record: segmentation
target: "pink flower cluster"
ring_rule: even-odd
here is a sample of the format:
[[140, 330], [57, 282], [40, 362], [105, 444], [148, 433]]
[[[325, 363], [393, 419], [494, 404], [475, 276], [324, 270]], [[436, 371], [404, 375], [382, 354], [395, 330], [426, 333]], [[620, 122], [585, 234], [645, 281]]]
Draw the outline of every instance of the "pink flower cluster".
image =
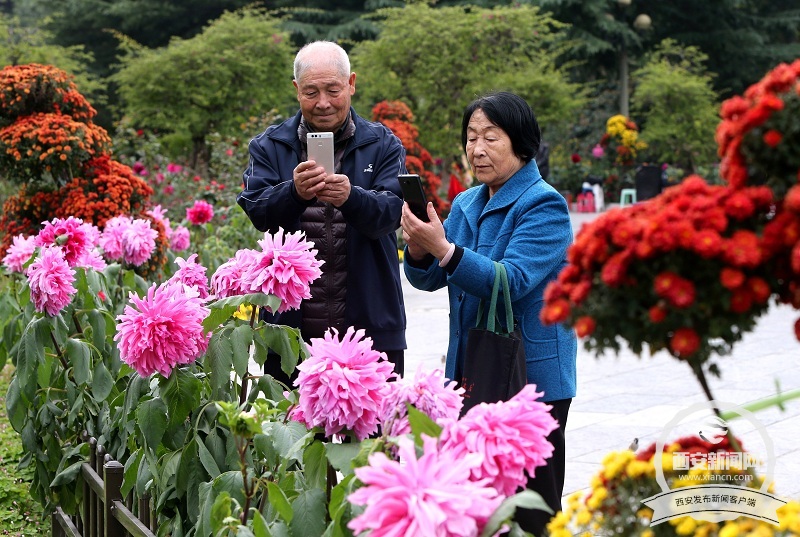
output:
[[18, 235], [12, 238], [12, 243], [7, 250], [6, 254], [3, 259], [2, 264], [6, 267], [8, 271], [20, 273], [24, 272], [24, 266], [34, 254], [36, 250], [35, 240], [35, 236], [26, 237], [22, 235]]
[[55, 316], [70, 303], [76, 290], [73, 284], [75, 280], [74, 271], [66, 261], [64, 252], [59, 246], [44, 246], [36, 259], [28, 268], [26, 272], [30, 289], [30, 295], [36, 311], [45, 312], [51, 316]]
[[142, 265], [150, 258], [156, 247], [155, 241], [159, 233], [150, 227], [150, 220], [134, 219], [128, 216], [118, 216], [108, 220], [99, 241], [101, 247], [106, 258], [113, 261], [122, 259], [125, 263], [135, 266]]
[[512, 495], [527, 484], [527, 478], [552, 455], [552, 446], [545, 438], [559, 425], [549, 412], [549, 406], [537, 400], [542, 394], [537, 392], [534, 385], [529, 385], [509, 401], [475, 406], [460, 420], [445, 418], [441, 420], [442, 432], [438, 441], [424, 436], [423, 454], [418, 459], [408, 434], [398, 441], [399, 460], [392, 460], [384, 453], [375, 453], [369, 457], [369, 466], [355, 469], [355, 475], [366, 485], [347, 497], [352, 504], [367, 506], [364, 512], [350, 522], [349, 527], [357, 533], [369, 530], [371, 536], [410, 536], [475, 537], [483, 531], [489, 517], [505, 497]]
[[447, 537], [477, 537], [504, 498], [485, 481], [471, 479], [471, 472], [480, 464], [481, 455], [477, 453], [457, 457], [453, 452], [442, 449], [435, 439], [423, 435], [423, 454], [417, 458], [413, 441], [406, 436], [399, 441], [400, 461], [391, 460], [381, 451], [369, 456], [369, 466], [355, 468], [355, 475], [366, 485], [352, 493], [347, 499], [353, 504], [366, 506], [364, 512], [349, 522], [348, 527], [358, 534], [368, 530], [370, 537], [406, 536]]
[[445, 449], [451, 450], [457, 457], [477, 452], [483, 453], [483, 463], [472, 470], [474, 479], [488, 479], [497, 490], [506, 495], [513, 494], [528, 482], [525, 473], [533, 477], [536, 467], [544, 465], [553, 452], [553, 448], [546, 438], [559, 425], [549, 412], [549, 406], [537, 400], [543, 393], [537, 393], [535, 385], [529, 384], [510, 400], [489, 405], [484, 403], [471, 408], [462, 419], [445, 428], [440, 439]]
[[235, 257], [218, 267], [211, 279], [211, 285], [214, 293], [220, 298], [251, 293], [273, 294], [282, 300], [277, 312], [299, 308], [301, 301], [310, 297], [310, 283], [321, 275], [320, 267], [324, 262], [315, 258], [317, 251], [313, 249], [313, 244], [304, 240], [304, 234], [300, 231], [284, 235], [284, 230], [280, 228], [274, 236], [266, 232], [263, 240], [258, 241], [262, 251], [250, 250], [241, 250], [236, 253]]
[[43, 228], [34, 238], [34, 246], [39, 247], [50, 245], [59, 246], [62, 250], [66, 261], [70, 267], [80, 267], [101, 270], [106, 266], [96, 247], [100, 233], [97, 227], [92, 224], [85, 223], [80, 219], [72, 217], [65, 219], [56, 218], [49, 222], [42, 222]]
[[207, 349], [210, 335], [203, 330], [202, 323], [209, 313], [197, 289], [175, 281], [168, 281], [158, 286], [152, 285], [143, 299], [131, 292], [130, 299], [132, 305], [127, 305], [123, 313], [117, 317], [117, 333], [113, 339], [118, 342], [121, 359], [144, 377], [157, 372], [168, 378], [175, 367], [191, 363]]
[[385, 354], [372, 350], [372, 338], [364, 338], [364, 331], [350, 327], [340, 341], [336, 329], [330, 329], [323, 338], [312, 339], [309, 348], [310, 356], [297, 366], [299, 373], [295, 383], [299, 390], [299, 402], [291, 417], [310, 428], [323, 427], [327, 436], [350, 430], [360, 441], [377, 431], [384, 402], [389, 389], [387, 381], [394, 375], [393, 366], [386, 358]]
[[185, 260], [179, 256], [175, 261], [179, 268], [168, 281], [181, 283], [197, 290], [201, 299], [205, 299], [209, 296], [208, 287], [208, 279], [206, 275], [207, 268], [196, 262], [198, 254], [192, 254]]
[[193, 206], [186, 209], [186, 219], [194, 225], [201, 225], [209, 222], [213, 219], [214, 213], [213, 206], [207, 202], [202, 200], [196, 200]]
[[390, 384], [389, 393], [384, 402], [382, 413], [382, 420], [384, 431], [390, 436], [399, 436], [411, 432], [407, 414], [407, 404], [410, 404], [439, 424], [449, 420], [456, 421], [463, 406], [463, 388], [457, 388], [456, 381], [446, 381], [442, 369], [437, 369], [426, 372], [419, 368], [413, 378], [403, 378]]
[[169, 220], [166, 216], [166, 210], [162, 209], [161, 205], [157, 205], [146, 212], [148, 214], [163, 225], [165, 230], [166, 236], [169, 241], [171, 249], [175, 251], [182, 251], [186, 249], [190, 246], [190, 234], [188, 229], [180, 224], [173, 229]]

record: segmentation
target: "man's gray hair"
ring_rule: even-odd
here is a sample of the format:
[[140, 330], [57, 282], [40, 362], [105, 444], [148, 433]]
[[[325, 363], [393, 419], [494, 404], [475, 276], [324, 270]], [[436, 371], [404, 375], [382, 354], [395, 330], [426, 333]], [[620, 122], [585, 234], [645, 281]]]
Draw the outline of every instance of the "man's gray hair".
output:
[[300, 76], [312, 65], [318, 65], [322, 57], [331, 63], [342, 76], [349, 77], [350, 73], [350, 63], [349, 58], [345, 50], [336, 43], [329, 41], [317, 41], [304, 45], [297, 54], [294, 61], [293, 74], [295, 80], [299, 80]]

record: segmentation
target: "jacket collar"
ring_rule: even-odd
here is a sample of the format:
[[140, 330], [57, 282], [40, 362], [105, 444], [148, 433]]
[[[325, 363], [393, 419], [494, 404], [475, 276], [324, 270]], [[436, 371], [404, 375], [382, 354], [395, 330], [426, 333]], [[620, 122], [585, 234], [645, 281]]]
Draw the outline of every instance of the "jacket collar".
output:
[[[268, 137], [274, 140], [282, 142], [296, 148], [300, 147], [297, 131], [303, 115], [298, 111], [296, 115], [273, 130], [269, 132]], [[355, 110], [351, 107], [350, 111], [351, 117], [356, 126], [353, 142], [349, 147], [357, 147], [363, 144], [377, 140], [377, 135], [367, 128], [365, 128], [367, 122], [356, 114]]]
[[490, 212], [503, 209], [511, 205], [536, 183], [543, 179], [534, 160], [532, 160], [515, 173], [493, 196], [489, 199], [489, 188], [485, 185], [476, 188], [477, 192], [464, 206], [464, 211], [469, 214], [480, 215], [478, 219], [468, 218], [470, 225], [476, 227], [480, 219]]

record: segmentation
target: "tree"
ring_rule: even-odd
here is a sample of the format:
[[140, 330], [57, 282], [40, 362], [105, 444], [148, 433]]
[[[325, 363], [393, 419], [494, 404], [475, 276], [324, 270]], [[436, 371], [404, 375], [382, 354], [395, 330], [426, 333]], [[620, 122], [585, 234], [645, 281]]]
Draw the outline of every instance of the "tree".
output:
[[719, 121], [717, 96], [712, 87], [712, 76], [706, 73], [704, 65], [708, 58], [697, 47], [681, 46], [672, 40], [664, 40], [649, 57], [647, 64], [632, 74], [636, 83], [632, 104], [639, 117], [643, 118], [642, 138], [648, 141], [650, 154], [661, 161], [673, 163], [691, 174], [698, 164], [707, 164], [716, 161], [715, 130]]
[[274, 108], [284, 113], [295, 100], [290, 78], [294, 51], [285, 34], [279, 30], [277, 20], [259, 10], [248, 9], [233, 13], [227, 13], [206, 28], [202, 33], [191, 39], [174, 38], [166, 48], [148, 49], [126, 39], [127, 54], [122, 60], [122, 69], [111, 78], [118, 84], [125, 114], [137, 128], [150, 128], [168, 136], [172, 142], [190, 150], [193, 167], [202, 171], [208, 160], [206, 138], [211, 132], [236, 133], [236, 127], [250, 117], [259, 115]]
[[516, 92], [528, 100], [546, 131], [557, 133], [559, 124], [565, 125], [582, 103], [580, 86], [568, 82], [565, 72], [555, 66], [557, 56], [561, 51], [556, 45], [561, 25], [531, 6], [501, 7], [486, 9], [471, 7], [449, 7], [436, 9], [420, 4], [410, 4], [403, 8], [391, 8], [377, 11], [382, 32], [376, 40], [355, 45], [352, 50], [353, 69], [358, 75], [355, 102], [368, 106], [383, 100], [402, 100], [410, 107], [417, 119], [421, 143], [435, 155], [453, 156], [461, 152], [460, 134], [463, 109], [476, 96], [489, 90], [508, 90]]

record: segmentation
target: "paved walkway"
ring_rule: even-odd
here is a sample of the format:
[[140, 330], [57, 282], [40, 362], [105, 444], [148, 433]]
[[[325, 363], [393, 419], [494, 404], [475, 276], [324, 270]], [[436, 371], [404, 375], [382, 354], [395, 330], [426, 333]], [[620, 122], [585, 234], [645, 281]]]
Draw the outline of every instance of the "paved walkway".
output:
[[[601, 461], [608, 452], [627, 449], [634, 438], [638, 438], [640, 448], [656, 441], [676, 414], [696, 403], [706, 401], [699, 384], [694, 378], [688, 366], [663, 353], [639, 358], [630, 351], [599, 357], [584, 350], [579, 342], [578, 363], [578, 393], [572, 404], [567, 426], [567, 453], [565, 495], [588, 487], [591, 476], [601, 468]], [[758, 324], [735, 348], [733, 354], [719, 359], [721, 378], [710, 378], [710, 387], [718, 402], [742, 405], [775, 394], [777, 381], [782, 391], [800, 390], [800, 344], [794, 336], [793, 326], [800, 313], [786, 306], [772, 307]], [[448, 310], [446, 289], [431, 293], [416, 290], [404, 280], [403, 284], [408, 318], [406, 372], [413, 373], [419, 365], [426, 369], [443, 368], [447, 348]], [[774, 444], [776, 495], [800, 500], [800, 398], [785, 403], [783, 411], [775, 407], [757, 412], [754, 418], [766, 427], [767, 435]], [[745, 447], [757, 453], [766, 453], [766, 442], [751, 421], [739, 417], [728, 424]], [[576, 230], [595, 215], [573, 213], [573, 225]]]

